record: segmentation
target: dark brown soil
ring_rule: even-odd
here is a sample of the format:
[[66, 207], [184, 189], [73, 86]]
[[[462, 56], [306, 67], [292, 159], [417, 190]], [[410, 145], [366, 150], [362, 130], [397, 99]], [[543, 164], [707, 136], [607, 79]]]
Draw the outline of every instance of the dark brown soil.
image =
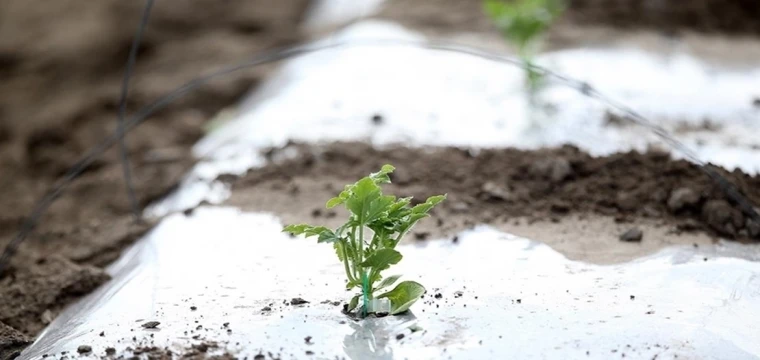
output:
[[[534, 219], [557, 219], [571, 215], [612, 215], [618, 222], [633, 223], [640, 219], [658, 219], [684, 231], [698, 231], [742, 241], [760, 240], [760, 227], [748, 219], [725, 197], [723, 192], [696, 166], [685, 161], [672, 160], [668, 154], [654, 152], [644, 153], [630, 152], [595, 158], [573, 147], [528, 151], [508, 149], [473, 151], [450, 148], [424, 149], [396, 148], [377, 150], [360, 143], [342, 143], [322, 146], [294, 145], [301, 155], [297, 158], [252, 171], [234, 182], [231, 204], [284, 213], [299, 211], [317, 217], [323, 217], [316, 210], [345, 184], [379, 169], [382, 164], [389, 163], [397, 168], [387, 192], [400, 196], [414, 196], [418, 201], [435, 194], [448, 193], [448, 200], [434, 210], [439, 227], [445, 227], [447, 219], [465, 216], [471, 224], [523, 217]], [[760, 177], [752, 177], [739, 171], [729, 172], [717, 169], [728, 178], [755, 204], [760, 203]], [[245, 194], [251, 189], [268, 194], [259, 196], [265, 204], [255, 201]]]
[[[681, 30], [690, 30], [709, 33], [719, 33], [753, 35], [760, 35], [760, 2], [753, 0], [604, 0], [568, 0], [563, 20], [576, 25], [606, 25], [619, 28], [630, 29], [648, 28], [669, 32]], [[481, 32], [494, 30], [490, 20], [482, 13], [481, 0], [387, 0], [378, 17], [392, 19], [412, 28], [437, 32]]]
[[[127, 56], [144, 1], [80, 0], [41, 3], [22, 0], [0, 1], [0, 185], [0, 248], [6, 245], [34, 204], [69, 167], [105, 136], [115, 130], [120, 87]], [[27, 239], [9, 268], [0, 278], [0, 354], [21, 345], [23, 337], [33, 338], [65, 305], [109, 279], [102, 267], [116, 259], [121, 251], [151, 226], [132, 223], [117, 153], [113, 149], [85, 171], [45, 214], [36, 232]], [[156, 1], [140, 50], [129, 96], [128, 113], [132, 113], [191, 79], [265, 49], [297, 42], [300, 37], [296, 29], [308, 0], [267, 1], [263, 0], [195, 0], [186, 2]], [[203, 123], [219, 111], [235, 102], [264, 77], [272, 68], [255, 68], [214, 82], [176, 102], [128, 135], [137, 196], [143, 206], [170, 190], [193, 163], [188, 149], [203, 133]]]

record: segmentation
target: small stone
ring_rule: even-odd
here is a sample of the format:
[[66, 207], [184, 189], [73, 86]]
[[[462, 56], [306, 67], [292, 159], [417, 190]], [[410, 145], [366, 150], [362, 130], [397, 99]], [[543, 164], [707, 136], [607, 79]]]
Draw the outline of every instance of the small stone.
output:
[[509, 191], [505, 188], [500, 186], [493, 182], [489, 181], [481, 185], [481, 190], [487, 199], [500, 200], [511, 200], [512, 196]]
[[301, 298], [293, 298], [290, 302], [291, 305], [301, 305], [309, 303], [309, 301], [307, 301]]
[[316, 354], [312, 351], [310, 350], [306, 350], [308, 351], [305, 351], [305, 354], [310, 356]]
[[630, 299], [633, 300], [635, 299], [635, 295], [630, 295]]
[[403, 339], [406, 336], [403, 334], [398, 334], [397, 336], [396, 334], [396, 339], [399, 340]]
[[40, 319], [43, 324], [47, 324], [51, 323], [54, 317], [54, 316], [50, 310], [48, 309], [44, 311], [41, 316]]
[[745, 226], [747, 230], [750, 237], [756, 238], [760, 237], [760, 224], [756, 222], [751, 219], [747, 219], [746, 222]]
[[157, 328], [160, 324], [160, 322], [156, 321], [149, 321], [141, 325], [143, 328], [148, 329], [153, 329]]
[[616, 202], [616, 206], [621, 210], [630, 211], [636, 209], [638, 206], [638, 199], [629, 193], [620, 193], [617, 197]]
[[273, 309], [269, 306], [265, 306], [265, 307], [261, 309], [261, 311], [266, 312], [268, 312], [272, 310]]
[[530, 174], [535, 177], [547, 179], [554, 183], [560, 182], [571, 176], [573, 172], [572, 167], [569, 161], [562, 157], [555, 157], [541, 160], [532, 163], [529, 169]]
[[725, 235], [736, 235], [736, 229], [741, 226], [745, 225], [745, 221], [743, 216], [740, 211], [733, 209], [727, 201], [723, 200], [709, 200], [704, 206], [702, 210], [702, 216], [707, 224], [714, 230]]
[[106, 356], [107, 355], [114, 355], [116, 353], [116, 349], [112, 347], [109, 347], [105, 349]]
[[757, 98], [754, 98], [752, 104], [753, 102], [753, 106], [760, 108], [760, 97], [755, 97]]
[[81, 345], [77, 348], [77, 352], [80, 354], [86, 354], [92, 352], [92, 347], [88, 345]]
[[189, 308], [193, 311], [197, 310], [197, 307], [196, 306], [192, 306]]
[[468, 203], [461, 201], [457, 201], [459, 202], [454, 202], [451, 206], [451, 208], [452, 212], [457, 213], [464, 213], [468, 211], [469, 211], [470, 207]]
[[254, 360], [265, 360], [265, 355], [261, 354], [258, 354], [254, 356]]
[[99, 336], [104, 337], [105, 335], [105, 334], [103, 331], [99, 333]]
[[638, 228], [635, 227], [630, 229], [621, 235], [619, 239], [622, 241], [627, 242], [639, 242], [642, 240], [643, 234], [642, 230]]
[[310, 336], [308, 336], [304, 338], [305, 343], [310, 345], [311, 343], [312, 345], [311, 339], [312, 341], [312, 337]]
[[669, 198], [667, 203], [668, 207], [671, 211], [676, 212], [681, 210], [687, 207], [693, 207], [698, 203], [700, 199], [700, 195], [690, 188], [683, 187], [674, 190], [671, 194]]

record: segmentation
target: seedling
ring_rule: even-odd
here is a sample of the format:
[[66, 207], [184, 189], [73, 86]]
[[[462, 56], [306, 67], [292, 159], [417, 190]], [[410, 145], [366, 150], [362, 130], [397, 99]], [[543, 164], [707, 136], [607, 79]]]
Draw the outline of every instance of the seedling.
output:
[[538, 90], [542, 83], [541, 74], [534, 69], [534, 55], [539, 47], [542, 36], [553, 22], [564, 10], [563, 0], [483, 0], [483, 7], [486, 14], [490, 16], [505, 38], [516, 46], [518, 54], [526, 66], [526, 73], [527, 83], [530, 93]]
[[352, 184], [347, 185], [339, 195], [326, 202], [327, 209], [343, 204], [350, 213], [346, 223], [333, 230], [323, 226], [315, 226], [304, 224], [286, 226], [283, 231], [295, 235], [316, 236], [318, 243], [332, 243], [338, 257], [343, 264], [347, 279], [346, 288], [350, 290], [356, 288], [362, 291], [350, 300], [347, 311], [353, 311], [362, 302], [361, 315], [365, 316], [372, 311], [370, 303], [373, 299], [388, 299], [390, 303], [390, 315], [406, 312], [426, 291], [422, 284], [412, 281], [399, 282], [391, 291], [386, 290], [399, 279], [401, 275], [393, 275], [383, 279], [382, 272], [401, 261], [402, 255], [394, 248], [419, 220], [429, 216], [429, 211], [436, 205], [445, 199], [446, 195], [431, 196], [423, 203], [411, 207], [411, 197], [397, 199], [395, 196], [382, 194], [380, 185], [390, 183], [389, 175], [396, 169], [390, 165], [384, 165], [379, 172], [373, 173]]

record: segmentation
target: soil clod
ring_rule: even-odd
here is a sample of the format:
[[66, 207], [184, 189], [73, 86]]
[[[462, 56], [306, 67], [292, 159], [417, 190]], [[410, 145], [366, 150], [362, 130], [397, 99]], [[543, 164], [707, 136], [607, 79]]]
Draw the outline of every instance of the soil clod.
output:
[[306, 336], [304, 339], [305, 343], [308, 345], [309, 345], [313, 344], [311, 340], [312, 340], [312, 337], [310, 336]]
[[0, 360], [12, 359], [18, 356], [24, 347], [31, 343], [31, 340], [18, 331], [0, 322], [0, 355]]
[[384, 118], [380, 114], [376, 114], [372, 116], [371, 120], [374, 125], [380, 125], [384, 122]]
[[428, 232], [415, 232], [414, 234], [415, 240], [420, 241], [424, 241], [428, 239], [430, 235], [430, 233]]
[[307, 301], [299, 297], [291, 299], [290, 304], [293, 305], [301, 305], [309, 303], [309, 301]]
[[683, 210], [683, 209], [696, 206], [700, 200], [700, 195], [696, 192], [689, 188], [683, 187], [674, 190], [671, 194], [669, 198], [667, 203], [668, 207], [671, 211], [676, 212]]
[[157, 321], [149, 321], [147, 322], [142, 324], [141, 326], [146, 329], [154, 329], [158, 327], [161, 323]]
[[643, 237], [643, 233], [641, 229], [636, 227], [635, 227], [628, 230], [620, 236], [620, 240], [626, 242], [639, 242], [641, 241]]
[[714, 230], [724, 235], [737, 236], [737, 229], [743, 227], [745, 224], [744, 217], [740, 211], [732, 208], [728, 202], [724, 200], [709, 200], [704, 206], [702, 210], [702, 215], [706, 223]]
[[404, 338], [405, 336], [406, 335], [399, 333], [401, 334], [397, 334], [396, 336], [396, 340], [400, 340]]
[[112, 347], [109, 347], [105, 349], [106, 356], [107, 355], [114, 355], [116, 353], [116, 349]]
[[77, 348], [77, 352], [80, 354], [87, 354], [92, 352], [92, 347], [88, 345], [81, 345]]

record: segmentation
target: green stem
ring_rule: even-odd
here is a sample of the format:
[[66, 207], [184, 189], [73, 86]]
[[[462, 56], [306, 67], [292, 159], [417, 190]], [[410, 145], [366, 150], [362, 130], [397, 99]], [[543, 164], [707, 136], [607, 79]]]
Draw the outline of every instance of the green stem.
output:
[[394, 241], [394, 248], [398, 243], [408, 231], [410, 229], [408, 229], [403, 232], [399, 233], [399, 234]]
[[356, 282], [356, 279], [352, 276], [351, 271], [349, 267], [349, 261], [348, 252], [346, 248], [345, 244], [341, 246], [343, 252], [344, 260], [344, 266], [349, 282], [354, 283]]
[[358, 263], [362, 262], [357, 251], [358, 247], [358, 243], [356, 239], [356, 227], [352, 227], [352, 248], [353, 274], [356, 279], [360, 279], [360, 275]]

